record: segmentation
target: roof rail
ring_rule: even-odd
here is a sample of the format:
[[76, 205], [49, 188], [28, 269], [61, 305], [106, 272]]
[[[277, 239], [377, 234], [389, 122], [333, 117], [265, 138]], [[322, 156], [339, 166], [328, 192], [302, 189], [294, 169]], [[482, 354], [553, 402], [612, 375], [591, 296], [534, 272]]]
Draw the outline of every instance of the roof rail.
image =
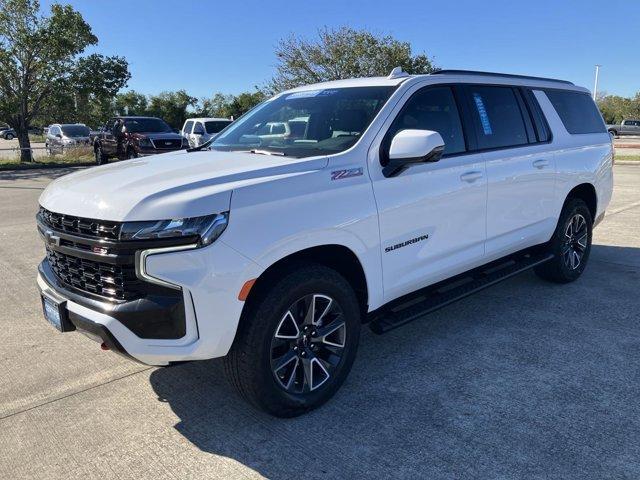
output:
[[439, 74], [471, 75], [484, 75], [505, 78], [523, 79], [543, 81], [554, 82], [566, 84], [570, 85], [575, 86], [573, 82], [562, 80], [550, 78], [540, 77], [521, 75], [500, 73], [490, 72], [476, 71], [466, 70], [448, 70], [445, 69], [441, 70], [437, 70], [431, 73], [432, 75]]

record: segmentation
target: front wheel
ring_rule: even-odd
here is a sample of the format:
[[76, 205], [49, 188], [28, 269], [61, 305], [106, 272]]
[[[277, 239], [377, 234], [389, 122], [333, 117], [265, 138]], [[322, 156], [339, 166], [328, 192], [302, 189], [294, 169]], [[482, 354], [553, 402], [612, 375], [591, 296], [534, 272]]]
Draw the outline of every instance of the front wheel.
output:
[[570, 199], [565, 205], [561, 213], [557, 227], [552, 238], [548, 244], [549, 251], [555, 255], [553, 259], [538, 266], [534, 271], [543, 279], [558, 283], [566, 283], [574, 281], [581, 275], [586, 267], [591, 250], [593, 221], [590, 211], [585, 202], [580, 199]]
[[245, 399], [262, 410], [279, 417], [293, 417], [318, 407], [330, 399], [340, 387], [349, 373], [357, 351], [361, 320], [359, 303], [349, 283], [336, 271], [320, 265], [308, 265], [286, 274], [254, 302], [243, 317], [232, 349], [225, 358], [225, 370], [231, 382]]
[[108, 163], [108, 157], [103, 153], [101, 145], [100, 146], [99, 144], [94, 147], [94, 151], [95, 161], [97, 165], [102, 165]]
[[5, 137], [6, 140], [12, 140], [14, 139], [14, 135], [10, 133], [8, 133]]

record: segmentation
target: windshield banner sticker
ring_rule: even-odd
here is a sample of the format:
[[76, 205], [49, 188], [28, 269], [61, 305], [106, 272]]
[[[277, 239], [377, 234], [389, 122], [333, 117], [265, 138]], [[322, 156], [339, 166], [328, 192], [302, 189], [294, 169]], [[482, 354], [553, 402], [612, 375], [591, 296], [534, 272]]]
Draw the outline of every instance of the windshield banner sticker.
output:
[[482, 98], [477, 92], [473, 94], [474, 99], [480, 118], [483, 130], [485, 135], [492, 135], [492, 130], [489, 118]]

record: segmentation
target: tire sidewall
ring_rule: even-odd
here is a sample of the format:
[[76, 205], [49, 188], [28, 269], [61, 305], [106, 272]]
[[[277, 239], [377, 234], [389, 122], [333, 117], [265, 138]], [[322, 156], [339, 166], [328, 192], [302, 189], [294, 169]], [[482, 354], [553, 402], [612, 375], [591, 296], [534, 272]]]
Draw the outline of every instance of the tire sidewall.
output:
[[[348, 283], [338, 274], [330, 270], [337, 279], [332, 279], [328, 276], [293, 275], [293, 281], [283, 282], [268, 293], [256, 311], [256, 318], [264, 328], [264, 334], [255, 359], [259, 363], [252, 366], [257, 375], [254, 380], [258, 389], [261, 393], [260, 401], [265, 409], [283, 416], [283, 411], [289, 410], [296, 415], [320, 405], [332, 397], [342, 384], [349, 373], [357, 352], [360, 328], [360, 311], [357, 299]], [[344, 315], [346, 326], [346, 341], [344, 353], [340, 363], [327, 383], [316, 390], [302, 395], [288, 393], [279, 386], [271, 370], [271, 342], [276, 329], [287, 310], [295, 301], [309, 294], [324, 294], [329, 296], [341, 306]], [[296, 282], [296, 286], [286, 291], [279, 287], [284, 284], [290, 285]]]
[[[593, 230], [593, 221], [591, 213], [584, 201], [576, 199], [567, 204], [562, 215], [554, 238], [553, 247], [553, 252], [558, 259], [560, 272], [568, 281], [572, 281], [581, 276], [587, 265], [591, 251]], [[587, 230], [588, 238], [587, 245], [579, 266], [575, 269], [571, 269], [565, 265], [562, 255], [562, 250], [564, 243], [565, 232], [569, 221], [577, 214], [583, 215], [587, 223]]]

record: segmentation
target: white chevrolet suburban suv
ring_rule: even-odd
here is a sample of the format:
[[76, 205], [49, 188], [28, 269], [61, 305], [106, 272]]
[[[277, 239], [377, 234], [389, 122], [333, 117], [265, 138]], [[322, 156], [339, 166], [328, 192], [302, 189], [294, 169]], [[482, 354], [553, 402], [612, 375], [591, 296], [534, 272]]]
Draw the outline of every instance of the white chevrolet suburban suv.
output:
[[[230, 380], [248, 401], [276, 416], [294, 416], [318, 406], [329, 399], [343, 383], [354, 361], [362, 323], [380, 334], [472, 293], [532, 267], [541, 278], [562, 284], [579, 278], [589, 259], [593, 227], [602, 219], [612, 194], [613, 143], [587, 90], [565, 81], [522, 76], [462, 71], [445, 71], [413, 77], [395, 69], [389, 77], [346, 80], [302, 87], [280, 94], [254, 108], [210, 142], [196, 148], [79, 171], [52, 182], [41, 195], [37, 224], [46, 246], [46, 257], [39, 266], [38, 281], [46, 319], [61, 331], [78, 330], [99, 341], [102, 346], [150, 365], [223, 357]], [[296, 123], [282, 135], [262, 134], [265, 125]]]

